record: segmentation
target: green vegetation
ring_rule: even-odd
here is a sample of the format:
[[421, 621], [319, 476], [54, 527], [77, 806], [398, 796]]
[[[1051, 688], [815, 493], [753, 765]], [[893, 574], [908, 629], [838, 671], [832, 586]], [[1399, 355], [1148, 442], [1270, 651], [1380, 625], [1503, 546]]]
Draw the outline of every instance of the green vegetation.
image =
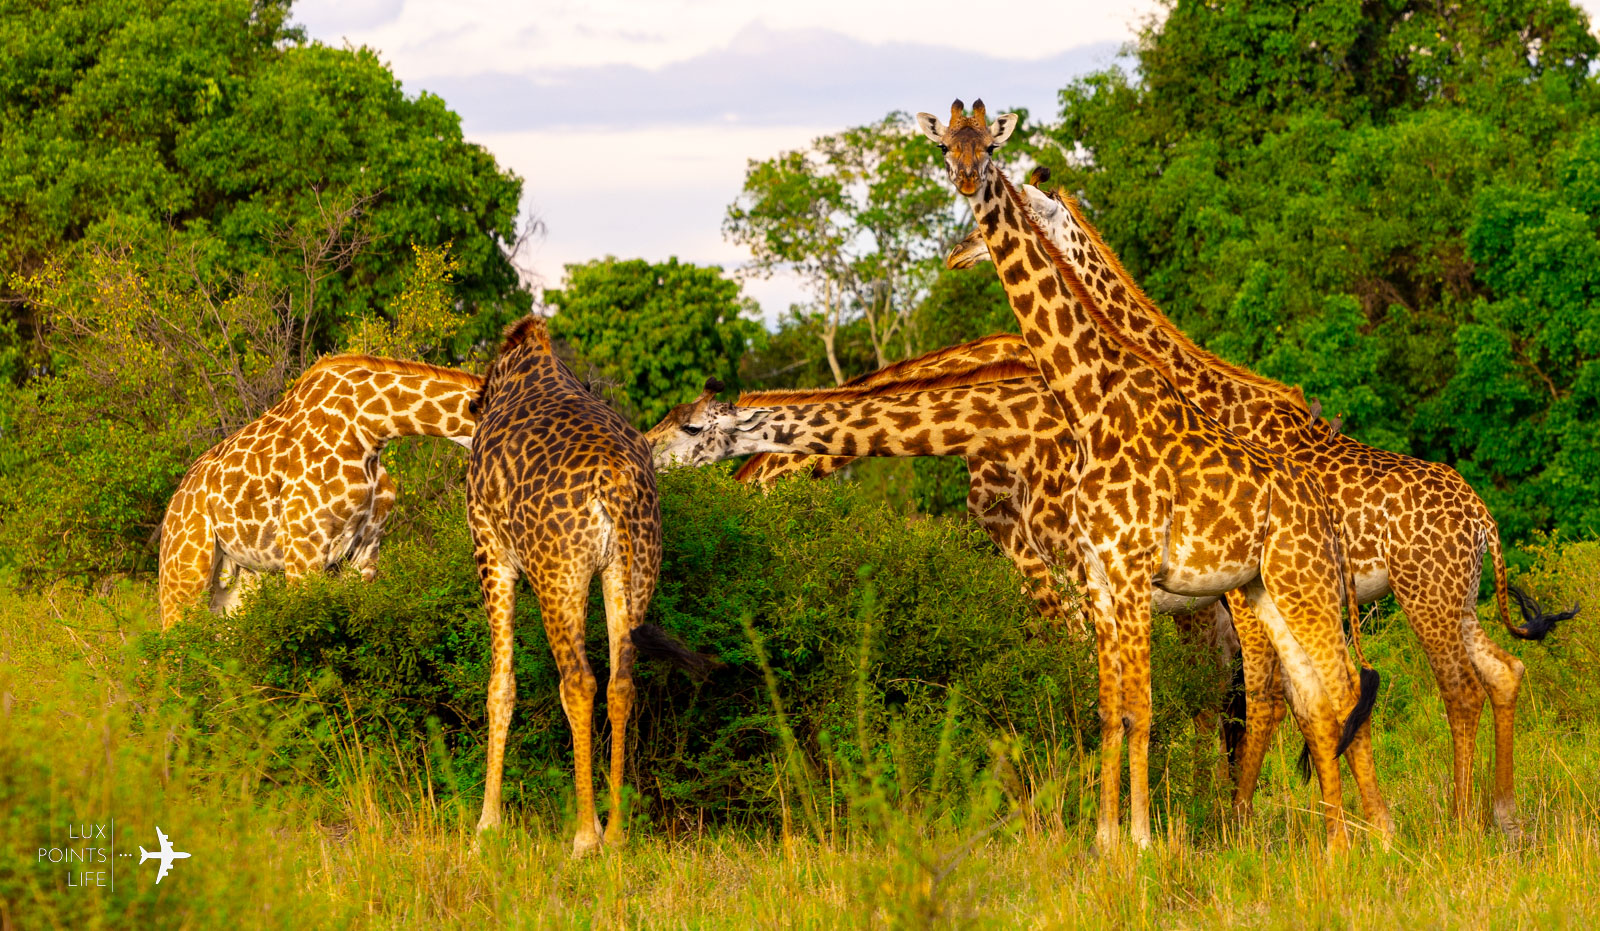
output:
[[[1474, 822], [1458, 830], [1448, 814], [1449, 738], [1427, 664], [1398, 615], [1371, 624], [1365, 649], [1385, 678], [1374, 722], [1379, 775], [1402, 832], [1389, 850], [1362, 840], [1349, 855], [1327, 863], [1311, 788], [1294, 771], [1299, 742], [1286, 726], [1269, 756], [1253, 825], [1232, 822], [1212, 736], [1198, 733], [1186, 715], [1214, 699], [1215, 672], [1166, 625], [1157, 634], [1156, 849], [1141, 856], [1094, 857], [1093, 669], [1086, 645], [1019, 633], [1025, 610], [1004, 565], [954, 522], [894, 520], [845, 486], [795, 482], [764, 500], [712, 473], [680, 473], [666, 487], [670, 566], [654, 618], [729, 663], [703, 688], [666, 669], [644, 669], [628, 848], [570, 861], [570, 753], [538, 626], [526, 604], [519, 639], [519, 698], [508, 770], [510, 826], [472, 849], [481, 775], [484, 620], [464, 592], [473, 586], [449, 480], [411, 482], [395, 519], [407, 526], [371, 587], [338, 577], [292, 590], [273, 585], [231, 622], [198, 616], [161, 638], [148, 583], [121, 582], [102, 594], [62, 584], [26, 593], [7, 580], [0, 594], [0, 921], [14, 927], [435, 927], [635, 924], [726, 927], [845, 924], [1370, 926], [1385, 923], [1582, 926], [1600, 917], [1587, 885], [1600, 861], [1600, 704], [1592, 687], [1600, 640], [1593, 625], [1569, 625], [1550, 646], [1507, 643], [1530, 667], [1519, 712], [1518, 794], [1531, 837], [1514, 848], [1493, 829], [1481, 795]], [[150, 844], [153, 824], [195, 856], [154, 887], [151, 867], [119, 863], [116, 891], [68, 887], [67, 868], [38, 865], [38, 848], [69, 846], [66, 826], [117, 817], [119, 852]], [[1549, 601], [1600, 599], [1600, 544], [1542, 545], [1524, 582]], [[417, 442], [397, 468], [437, 468]], [[1489, 784], [1486, 725], [1476, 768], [1479, 789]], [[953, 572], [926, 568], [936, 554]], [[871, 581], [854, 570], [875, 559]]]
[[546, 292], [545, 301], [558, 310], [550, 320], [551, 335], [568, 343], [580, 359], [579, 372], [618, 389], [615, 401], [642, 430], [658, 422], [674, 406], [695, 397], [709, 376], [719, 377], [731, 388], [739, 387], [738, 361], [765, 334], [755, 316], [753, 301], [740, 296], [738, 284], [714, 268], [698, 267], [672, 258], [664, 263], [609, 258], [566, 267], [566, 287]]
[[[1401, 615], [1382, 605], [1367, 622], [1365, 653], [1384, 676], [1374, 730], [1381, 784], [1402, 830], [1391, 849], [1367, 842], [1329, 863], [1291, 727], [1280, 729], [1249, 826], [1233, 821], [1212, 728], [1225, 671], [1163, 619], [1157, 626], [1152, 796], [1161, 841], [1147, 854], [1092, 855], [1098, 728], [1092, 646], [1040, 626], [1013, 570], [964, 518], [965, 466], [953, 460], [863, 462], [851, 482], [793, 482], [761, 495], [715, 469], [664, 476], [665, 560], [650, 619], [725, 662], [704, 685], [646, 663], [631, 736], [628, 849], [571, 862], [571, 744], [534, 599], [519, 604], [516, 707], [506, 772], [509, 827], [474, 844], [482, 777], [487, 638], [463, 515], [461, 450], [440, 440], [400, 440], [383, 454], [401, 489], [375, 583], [335, 574], [291, 587], [272, 577], [229, 619], [198, 612], [162, 636], [153, 609], [155, 533], [172, 489], [197, 454], [261, 413], [318, 353], [347, 349], [475, 366], [529, 299], [510, 260], [522, 182], [461, 136], [458, 120], [436, 96], [406, 96], [375, 52], [311, 44], [288, 25], [288, 0], [0, 0], [0, 500], [0, 927], [423, 927], [651, 925], [1314, 926], [1594, 925], [1600, 850], [1600, 627], [1600, 428], [1600, 44], [1563, 0], [1173, 3], [1140, 34], [1135, 75], [1112, 69], [1065, 87], [1059, 120], [1029, 122], [1002, 156], [1048, 164], [1087, 207], [1137, 279], [1183, 327], [1223, 356], [1303, 387], [1362, 440], [1457, 466], [1496, 512], [1520, 582], [1546, 602], [1586, 606], [1545, 644], [1506, 643], [1529, 667], [1518, 712], [1518, 792], [1530, 837], [1515, 847], [1494, 831], [1482, 803], [1464, 828], [1449, 819], [1449, 739], [1432, 675]], [[896, 114], [752, 164], [724, 228], [765, 268], [798, 271], [818, 297], [761, 333], [735, 283], [713, 268], [609, 258], [571, 266], [551, 324], [582, 372], [643, 425], [714, 377], [745, 388], [829, 384], [899, 358], [1015, 326], [994, 274], [938, 267], [964, 220], [931, 147]], [[119, 853], [150, 845], [155, 824], [192, 853], [161, 886], [124, 859], [115, 891], [83, 888], [36, 851], [72, 845], [67, 827], [114, 818]], [[591, 606], [591, 664], [605, 673], [599, 601]], [[1482, 788], [1491, 763], [1486, 725], [1475, 764]]]

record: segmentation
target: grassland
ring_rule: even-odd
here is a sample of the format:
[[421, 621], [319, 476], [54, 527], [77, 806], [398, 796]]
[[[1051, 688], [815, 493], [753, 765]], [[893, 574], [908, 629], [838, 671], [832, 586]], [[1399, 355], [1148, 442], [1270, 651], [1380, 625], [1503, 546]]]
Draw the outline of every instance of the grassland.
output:
[[[856, 771], [846, 802], [807, 809], [794, 780], [777, 780], [772, 791], [790, 793], [792, 819], [708, 824], [688, 813], [637, 819], [629, 845], [577, 862], [568, 857], [567, 797], [513, 810], [507, 829], [474, 844], [475, 801], [470, 791], [443, 795], [427, 760], [380, 752], [370, 737], [336, 726], [307, 727], [298, 703], [279, 701], [242, 677], [204, 699], [232, 709], [225, 727], [196, 725], [194, 702], [138, 645], [156, 634], [149, 583], [122, 582], [98, 592], [65, 586], [24, 592], [8, 581], [0, 589], [0, 928], [312, 928], [973, 926], [978, 927], [1593, 927], [1600, 923], [1600, 639], [1585, 612], [1547, 645], [1513, 645], [1530, 668], [1520, 706], [1517, 787], [1528, 836], [1511, 844], [1494, 831], [1480, 793], [1472, 823], [1458, 827], [1448, 816], [1448, 737], [1430, 673], [1405, 625], [1391, 617], [1374, 620], [1366, 651], [1387, 679], [1374, 720], [1379, 773], [1401, 833], [1390, 847], [1365, 838], [1332, 862], [1325, 857], [1311, 789], [1293, 773], [1298, 740], [1280, 728], [1251, 825], [1192, 814], [1225, 810], [1227, 785], [1192, 773], [1162, 772], [1153, 790], [1162, 838], [1149, 852], [1098, 856], [1091, 850], [1093, 756], [1078, 748], [998, 748], [994, 766], [967, 776], [957, 805], [894, 784], [880, 771]], [[194, 856], [153, 886], [153, 866], [120, 860], [115, 890], [68, 886], [68, 867], [38, 861], [37, 847], [62, 846], [69, 826], [115, 817], [118, 853], [152, 844], [156, 824]], [[1546, 547], [1525, 579], [1548, 598], [1600, 605], [1600, 544]], [[1477, 759], [1477, 786], [1488, 785], [1487, 716]]]

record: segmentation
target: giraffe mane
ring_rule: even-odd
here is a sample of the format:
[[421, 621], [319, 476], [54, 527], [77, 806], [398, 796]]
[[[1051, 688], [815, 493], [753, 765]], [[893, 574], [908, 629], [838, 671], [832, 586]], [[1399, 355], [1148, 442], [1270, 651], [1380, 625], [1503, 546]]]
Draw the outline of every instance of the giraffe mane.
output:
[[850, 384], [829, 388], [781, 389], [741, 393], [736, 404], [743, 407], [804, 404], [894, 395], [912, 394], [926, 391], [969, 386], [1038, 376], [1038, 369], [1031, 363], [1014, 360], [1004, 360], [979, 365], [963, 370], [922, 377], [872, 383]]
[[950, 357], [960, 355], [981, 344], [1014, 341], [1025, 346], [1020, 336], [1007, 333], [1000, 333], [986, 336], [909, 359], [898, 361], [882, 368], [848, 380], [841, 387], [856, 387], [890, 382], [899, 379], [908, 370], [937, 364]]
[[1229, 362], [1199, 346], [1171, 321], [1126, 270], [1119, 257], [1108, 245], [1097, 228], [1087, 219], [1078, 200], [1058, 187], [1048, 194], [1070, 211], [1075, 221], [1090, 237], [1094, 246], [1109, 265], [1119, 281], [1129, 292], [1135, 301], [1153, 317], [1156, 326], [1166, 338], [1210, 368], [1217, 370], [1227, 377], [1268, 390], [1295, 405], [1305, 412], [1310, 413], [1302, 390], [1271, 379]]
[[1052, 262], [1057, 273], [1083, 307], [1104, 338], [1113, 343], [1122, 350], [1151, 366], [1176, 390], [1176, 380], [1167, 364], [1141, 347], [1126, 341], [1117, 334], [1112, 324], [1074, 271], [1065, 257], [1040, 227], [1025, 199], [1000, 169], [994, 165], [994, 173], [1026, 226], [1032, 232], [1039, 247]]
[[352, 353], [340, 353], [321, 357], [303, 373], [301, 377], [316, 371], [344, 367], [368, 369], [379, 372], [427, 377], [449, 382], [468, 388], [479, 388], [484, 377], [457, 369], [434, 365], [424, 362]]
[[537, 346], [545, 352], [552, 352], [552, 347], [547, 324], [545, 318], [536, 314], [529, 314], [506, 327], [498, 354], [503, 355], [524, 344], [531, 338]]

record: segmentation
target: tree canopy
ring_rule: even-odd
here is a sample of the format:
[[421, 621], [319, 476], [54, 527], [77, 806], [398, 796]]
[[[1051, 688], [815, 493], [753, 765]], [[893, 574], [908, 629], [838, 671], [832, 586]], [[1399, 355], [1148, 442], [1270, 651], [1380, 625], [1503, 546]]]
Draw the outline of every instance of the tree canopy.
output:
[[[400, 291], [414, 246], [449, 247], [458, 264], [454, 293], [477, 320], [464, 339], [485, 336], [525, 307], [528, 297], [505, 251], [515, 240], [521, 183], [481, 147], [463, 141], [458, 119], [436, 95], [408, 96], [371, 49], [335, 49], [308, 41], [287, 23], [289, 0], [143, 0], [131, 4], [96, 0], [2, 0], [0, 71], [0, 268], [24, 276], [100, 235], [108, 222], [140, 222], [181, 231], [219, 274], [257, 275], [280, 289], [296, 291], [301, 315], [313, 317], [315, 347], [332, 349], [353, 322]], [[347, 236], [361, 246], [308, 285], [306, 272], [322, 242], [305, 230], [311, 219], [353, 210]], [[22, 348], [36, 344], [38, 320], [11, 282], [0, 282], [8, 298], [3, 349], [12, 378], [20, 376]]]
[[1361, 440], [1456, 466], [1480, 490], [1513, 539], [1539, 528], [1600, 526], [1600, 460], [1595, 447], [1598, 314], [1592, 293], [1600, 214], [1594, 190], [1598, 45], [1582, 12], [1563, 0], [1507, 0], [1443, 6], [1416, 2], [1223, 2], [1177, 2], [1140, 34], [1135, 75], [1113, 68], [1075, 81], [1061, 92], [1061, 121], [1036, 131], [1054, 142], [1036, 151], [1084, 201], [1097, 225], [1150, 295], [1188, 332], [1225, 357], [1306, 389]]
[[642, 428], [655, 424], [674, 406], [698, 395], [707, 379], [714, 376], [735, 389], [739, 384], [739, 361], [763, 333], [760, 323], [744, 315], [754, 310], [752, 302], [741, 297], [739, 285], [715, 268], [681, 263], [674, 257], [663, 263], [610, 258], [568, 266], [565, 288], [546, 292], [545, 300], [559, 310], [550, 320], [551, 335], [567, 342], [600, 381], [618, 387], [627, 414]]

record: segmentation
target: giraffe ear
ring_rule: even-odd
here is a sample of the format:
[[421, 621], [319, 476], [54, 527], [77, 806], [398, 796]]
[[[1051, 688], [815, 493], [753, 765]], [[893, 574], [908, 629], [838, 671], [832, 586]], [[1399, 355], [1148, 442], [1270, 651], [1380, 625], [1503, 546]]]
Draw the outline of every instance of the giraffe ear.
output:
[[1018, 122], [1017, 113], [1008, 113], [1001, 116], [988, 127], [992, 138], [991, 144], [995, 146], [1003, 145], [1014, 131]]
[[919, 112], [915, 118], [916, 125], [927, 138], [937, 144], [943, 144], [943, 139], [945, 128], [934, 115], [924, 112]]

